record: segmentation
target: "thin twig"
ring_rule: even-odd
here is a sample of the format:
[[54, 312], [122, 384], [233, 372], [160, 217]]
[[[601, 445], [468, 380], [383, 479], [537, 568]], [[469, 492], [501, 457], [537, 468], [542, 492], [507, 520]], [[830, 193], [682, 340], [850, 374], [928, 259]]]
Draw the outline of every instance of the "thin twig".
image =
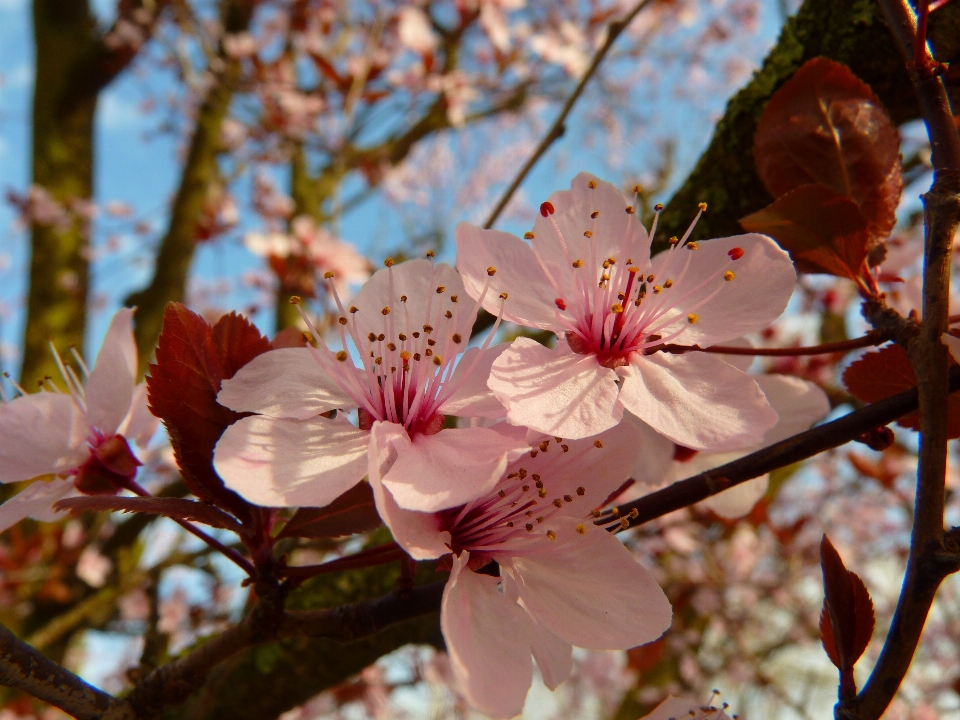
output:
[[485, 229], [491, 228], [528, 174], [553, 143], [562, 136], [565, 130], [564, 124], [567, 117], [617, 38], [632, 21], [652, 0], [640, 0], [623, 19], [610, 23], [606, 40], [594, 55], [590, 64], [572, 94], [568, 97], [555, 121], [504, 193], [483, 225]]

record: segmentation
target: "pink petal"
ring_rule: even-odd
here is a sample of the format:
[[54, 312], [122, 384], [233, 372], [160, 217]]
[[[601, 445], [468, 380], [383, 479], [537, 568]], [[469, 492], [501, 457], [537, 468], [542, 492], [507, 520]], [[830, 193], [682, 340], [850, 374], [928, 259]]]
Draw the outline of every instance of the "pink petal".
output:
[[951, 355], [956, 362], [960, 363], [960, 339], [946, 333], [943, 333], [941, 337], [942, 342], [946, 345]]
[[[538, 214], [534, 227], [533, 246], [545, 261], [564, 269], [571, 268], [571, 260], [583, 260], [585, 269], [590, 266], [589, 259], [593, 255], [598, 268], [608, 257], [615, 257], [621, 262], [628, 261], [644, 269], [649, 259], [650, 241], [646, 232], [634, 213], [627, 213], [626, 208], [635, 204], [626, 200], [616, 187], [587, 173], [579, 173], [572, 182], [571, 190], [554, 192], [549, 200], [556, 212], [546, 217]], [[562, 250], [565, 242], [571, 258]], [[588, 187], [591, 182], [595, 184], [595, 188]], [[591, 233], [591, 237], [586, 237], [585, 232]], [[591, 217], [597, 211], [597, 218]]]
[[[701, 717], [700, 710], [702, 704], [695, 699], [687, 698], [681, 698], [669, 696], [650, 713], [639, 720], [685, 720], [688, 718], [691, 720]], [[715, 720], [722, 720], [720, 716]]]
[[460, 359], [450, 384], [457, 389], [438, 411], [444, 414], [465, 417], [481, 417], [491, 419], [501, 419], [506, 415], [506, 409], [489, 388], [487, 384], [492, 364], [510, 345], [503, 343], [482, 351], [478, 348], [472, 348], [466, 351]]
[[129, 439], [134, 440], [139, 447], [145, 448], [157, 430], [160, 420], [148, 410], [146, 383], [139, 383], [134, 389], [129, 412], [117, 429], [117, 433], [122, 435]]
[[[371, 332], [394, 338], [400, 333], [422, 332], [424, 323], [440, 328], [439, 315], [449, 309], [458, 311], [455, 331], [469, 338], [473, 320], [469, 312], [472, 307], [459, 274], [445, 262], [435, 264], [425, 259], [416, 259], [399, 263], [390, 268], [384, 268], [376, 272], [359, 290], [352, 303], [359, 310], [354, 315], [361, 336], [365, 337]], [[451, 296], [457, 296], [458, 302], [451, 303]], [[437, 288], [442, 286], [445, 292], [437, 294]], [[390, 308], [390, 313], [383, 315], [384, 308]], [[405, 296], [407, 301], [401, 302], [400, 297]]]
[[72, 479], [55, 479], [51, 481], [39, 481], [35, 482], [16, 495], [0, 505], [0, 532], [4, 531], [23, 520], [29, 518], [42, 522], [52, 522], [62, 517], [62, 513], [53, 512], [52, 505], [67, 496], [79, 494], [75, 489]]
[[228, 427], [214, 449], [214, 465], [226, 485], [252, 503], [274, 507], [325, 506], [362, 479], [367, 470], [368, 433], [357, 429], [345, 422], [323, 418], [307, 420], [280, 419], [267, 416], [249, 416]]
[[415, 560], [435, 559], [449, 553], [450, 533], [439, 528], [437, 515], [433, 513], [423, 513], [400, 508], [389, 491], [383, 487], [382, 476], [396, 460], [396, 451], [393, 444], [395, 440], [405, 434], [402, 426], [393, 423], [375, 422], [371, 430], [368, 460], [368, 478], [373, 491], [378, 513], [390, 530], [395, 541]]
[[529, 445], [486, 428], [463, 428], [459, 429], [445, 429], [433, 435], [416, 435], [411, 441], [406, 434], [396, 436], [393, 442], [397, 452], [397, 459], [383, 478], [383, 484], [391, 493], [399, 506], [407, 509], [431, 512], [464, 504], [491, 489], [504, 474], [507, 463], [529, 450]]
[[623, 380], [619, 398], [624, 407], [672, 441], [687, 448], [717, 450], [736, 449], [753, 442], [776, 423], [777, 417], [754, 379], [714, 356], [701, 353], [674, 355], [657, 353], [647, 356], [635, 356], [632, 364], [617, 369]]
[[[504, 232], [482, 229], [461, 222], [456, 229], [457, 261], [468, 295], [477, 300], [487, 285], [482, 307], [495, 316], [499, 313], [502, 305], [504, 319], [524, 326], [545, 329], [557, 329], [556, 313], [558, 292], [551, 284], [529, 245], [514, 236]], [[487, 270], [492, 266], [497, 273], [490, 277]], [[505, 302], [499, 297], [504, 291], [508, 296]]]
[[637, 483], [648, 487], [661, 485], [667, 478], [673, 466], [676, 446], [673, 442], [631, 413], [627, 413], [621, 425], [632, 425], [637, 438], [637, 444], [640, 449], [630, 475]]
[[532, 632], [530, 619], [520, 606], [504, 597], [497, 589], [498, 578], [476, 574], [466, 568], [470, 553], [464, 552], [453, 560], [453, 569], [444, 591], [441, 608], [441, 627], [459, 687], [470, 704], [478, 710], [496, 718], [510, 718], [520, 713], [532, 680], [531, 646]]
[[573, 354], [565, 343], [558, 343], [556, 350], [551, 350], [528, 338], [517, 338], [493, 365], [487, 385], [507, 408], [507, 420], [513, 424], [528, 427], [539, 432], [571, 439], [589, 437], [616, 425], [622, 419], [622, 408], [618, 402], [617, 375], [613, 370], [600, 366], [594, 356]]
[[86, 442], [89, 431], [82, 412], [68, 395], [50, 392], [42, 392], [18, 397], [6, 404], [0, 404], [0, 483], [16, 482], [51, 473], [62, 473], [76, 468], [86, 460], [89, 454]]
[[[672, 273], [675, 285], [665, 292], [663, 302], [672, 304], [672, 308], [665, 317], [675, 317], [677, 322], [659, 331], [664, 336], [679, 328], [685, 331], [673, 341], [680, 344], [698, 344], [704, 347], [734, 339], [765, 328], [781, 314], [792, 295], [796, 274], [788, 254], [767, 236], [755, 234], [701, 241], [696, 251], [679, 246], [674, 251], [659, 253], [653, 260], [654, 274], [663, 281]], [[672, 265], [676, 270], [665, 273], [663, 267], [672, 253], [684, 254], [674, 258]], [[687, 272], [679, 279], [680, 259], [691, 260]], [[735, 261], [727, 254], [735, 248], [740, 248], [744, 254]], [[734, 272], [734, 279], [726, 281], [723, 274], [728, 270]], [[687, 317], [692, 312], [699, 319], [693, 324], [689, 323]], [[699, 303], [716, 291], [720, 291], [704, 304]]]
[[137, 353], [133, 335], [133, 309], [125, 308], [115, 314], [110, 324], [93, 368], [85, 385], [86, 421], [106, 436], [112, 436], [130, 409], [137, 373]]
[[727, 519], [737, 519], [748, 514], [767, 491], [769, 480], [769, 475], [765, 475], [734, 486], [704, 500], [699, 505], [708, 508], [720, 516]]
[[[651, 573], [637, 562], [615, 536], [589, 522], [579, 523], [574, 519], [555, 519], [549, 526], [556, 534], [556, 540], [538, 544], [538, 550], [510, 558], [494, 557], [503, 565], [509, 565], [519, 581], [521, 602], [534, 619], [560, 638], [576, 646], [591, 649], [625, 649], [650, 642], [660, 636], [671, 624], [672, 612], [670, 604]], [[585, 530], [582, 535], [575, 527]]]
[[[263, 353], [241, 368], [232, 378], [223, 381], [217, 400], [220, 404], [238, 412], [253, 412], [279, 418], [307, 419], [327, 411], [353, 405], [349, 398], [335, 381], [321, 367], [308, 348], [284, 348]], [[343, 372], [350, 372], [353, 368], [345, 363]]]
[[540, 670], [542, 679], [546, 687], [552, 691], [568, 678], [572, 670], [572, 648], [571, 644], [559, 638], [537, 622], [531, 619], [532, 633], [532, 654]]
[[766, 432], [757, 448], [767, 446], [807, 430], [829, 413], [831, 408], [829, 401], [824, 391], [814, 383], [792, 376], [772, 374], [756, 376], [756, 380], [771, 406], [778, 414], [778, 422]]

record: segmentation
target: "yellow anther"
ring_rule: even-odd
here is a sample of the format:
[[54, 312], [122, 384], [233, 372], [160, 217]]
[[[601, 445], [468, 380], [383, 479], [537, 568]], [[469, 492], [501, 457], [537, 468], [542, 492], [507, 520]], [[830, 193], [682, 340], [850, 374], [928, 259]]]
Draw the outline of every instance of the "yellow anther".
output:
[[410, 352], [405, 350], [401, 351], [400, 355], [401, 359], [405, 361], [409, 361], [412, 356]]
[[699, 319], [698, 315], [694, 314], [695, 313], [690, 313], [687, 317], [688, 323], [693, 324], [695, 324], [698, 320]]
[[561, 447], [563, 451], [565, 453], [569, 451], [569, 446], [565, 444], [562, 444]]
[[328, 271], [324, 273], [324, 278], [327, 279], [332, 279], [335, 277], [335, 273], [331, 271]]
[[508, 294], [507, 292], [503, 292], [499, 294], [500, 299], [504, 300], [508, 299]]
[[438, 366], [442, 365], [443, 361], [442, 357], [438, 355], [434, 357], [433, 362], [434, 365]]
[[669, 238], [669, 243], [672, 245], [676, 245], [679, 243], [679, 239], [677, 236], [673, 236]]
[[726, 281], [732, 281], [735, 277], [735, 275], [733, 271], [729, 270], [725, 271], [723, 276]]
[[635, 214], [635, 210], [633, 206], [626, 206], [625, 210], [627, 214]]
[[573, 261], [572, 265], [574, 268], [578, 268], [582, 267], [583, 263], [583, 261], [579, 259], [578, 259], [574, 261]]
[[426, 257], [429, 258], [431, 258], [435, 257], [435, 252], [432, 250], [428, 250], [426, 253]]
[[562, 500], [559, 498], [557, 498], [553, 500], [553, 504], [558, 508], [562, 507]]
[[457, 303], [458, 301], [458, 296], [456, 295], [452, 295], [451, 294], [450, 299], [452, 303]]
[[420, 353], [414, 353], [413, 358], [415, 361], [419, 361], [421, 360], [421, 356]]
[[575, 526], [575, 529], [578, 534], [584, 535], [586, 532], [586, 528], [584, 524], [580, 523]]
[[403, 303], [407, 302], [407, 296], [405, 295], [401, 295], [400, 297], [400, 301]]
[[637, 194], [642, 194], [642, 190], [641, 185], [638, 184], [634, 185], [632, 189], [632, 193]]
[[506, 497], [506, 492], [502, 489], [498, 491], [498, 495], [501, 499]]
[[701, 202], [698, 204], [698, 208], [700, 212], [706, 212], [708, 207], [706, 202]]
[[384, 266], [388, 268], [393, 266], [394, 264], [394, 259], [389, 257], [384, 260]]
[[591, 514], [595, 518], [600, 518], [602, 514], [601, 511], [594, 509]]
[[673, 285], [672, 279], [668, 279], [664, 282], [663, 287], [666, 288], [670, 289]]
[[343, 325], [347, 325], [348, 321], [347, 322], [347, 318], [341, 316], [338, 319], [339, 324]]
[[595, 189], [596, 187], [596, 182], [592, 180], [588, 181], [588, 187], [591, 189]]
[[383, 357], [376, 357], [375, 360], [375, 364], [379, 366], [380, 365], [382, 364]]
[[657, 285], [653, 287], [653, 290], [654, 294], [659, 294], [663, 290], [662, 286], [658, 285]]
[[436, 288], [436, 292], [437, 294], [441, 294], [445, 292], [446, 287], [441, 285]]
[[566, 503], [572, 502], [573, 498], [569, 494], [565, 494], [563, 497], [564, 502], [568, 502]]
[[552, 541], [556, 540], [556, 535], [554, 531], [550, 530], [548, 530], [546, 534], [547, 538]]
[[542, 498], [546, 496], [547, 492], [548, 491], [544, 488], [540, 488], [538, 492], [538, 496]]
[[622, 304], [618, 303], [614, 303], [611, 307], [611, 312], [616, 313], [616, 314], [624, 312], [624, 309]]
[[595, 211], [591, 213], [591, 218], [594, 219], [598, 218], [599, 214], [599, 211]]
[[452, 339], [454, 343], [459, 344], [462, 342], [462, 338], [460, 334], [456, 333], [452, 335]]
[[487, 268], [487, 275], [493, 277], [496, 273], [496, 268], [492, 266], [491, 266]]
[[578, 496], [583, 496], [585, 493], [585, 489], [583, 486], [579, 486], [576, 491]]
[[653, 274], [646, 276], [646, 280], [648, 283], [652, 283], [655, 279], [655, 277]]
[[425, 350], [424, 355], [427, 357], [431, 357], [433, 354], [433, 350], [429, 348]]
[[524, 233], [524, 237], [525, 239], [530, 240], [534, 239], [535, 237], [534, 233], [529, 231]]
[[654, 206], [654, 210], [657, 212], [661, 212], [664, 208], [663, 204], [658, 203]]
[[594, 446], [598, 448], [603, 448], [603, 443], [601, 440], [597, 440], [594, 442]]
[[630, 519], [626, 517], [624, 517], [620, 519], [620, 525], [621, 529], [628, 529], [630, 526]]
[[690, 250], [697, 250], [699, 245], [695, 242], [687, 242], [686, 247]]
[[392, 342], [391, 342], [387, 344], [387, 348], [392, 352], [396, 350], [396, 345]]
[[586, 230], [583, 234], [585, 238], [591, 238], [593, 234], [590, 230]]
[[444, 315], [447, 319], [451, 319], [452, 317], [452, 312], [448, 310], [448, 311], [445, 312]]
[[381, 311], [382, 315], [384, 315], [385, 316], [390, 314], [390, 308], [388, 307], [384, 307]]
[[526, 532], [532, 532], [533, 528], [533, 525], [529, 523], [525, 524], [525, 526]]
[[341, 350], [336, 353], [336, 357], [338, 361], [342, 362], [346, 361], [348, 357], [348, 353], [345, 350]]
[[301, 300], [301, 297], [295, 295], [290, 297], [289, 302], [291, 304], [295, 305], [300, 304]]
[[349, 308], [349, 312], [352, 314], [358, 312], [358, 308], [356, 306], [352, 306]]

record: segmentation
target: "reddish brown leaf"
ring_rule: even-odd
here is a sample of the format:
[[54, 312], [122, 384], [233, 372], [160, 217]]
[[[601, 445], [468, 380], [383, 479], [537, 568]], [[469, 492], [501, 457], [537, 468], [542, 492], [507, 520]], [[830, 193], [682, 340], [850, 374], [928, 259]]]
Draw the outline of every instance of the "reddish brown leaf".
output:
[[740, 223], [745, 230], [770, 235], [782, 247], [789, 252], [799, 272], [824, 273], [857, 280], [865, 266], [865, 262], [870, 251], [866, 222], [857, 205], [851, 200], [822, 185], [813, 184], [800, 187], [779, 198], [767, 207], [741, 219]]
[[[845, 370], [842, 377], [843, 383], [856, 398], [864, 402], [873, 403], [917, 386], [916, 378], [906, 352], [898, 345], [891, 344], [877, 351], [867, 352]], [[949, 439], [960, 438], [960, 397], [951, 394], [948, 399], [947, 431]], [[919, 431], [919, 413], [914, 412], [899, 419], [897, 425]]]
[[829, 617], [826, 601], [824, 601], [819, 623], [820, 637], [822, 645], [831, 662], [839, 669], [842, 667], [837, 652], [835, 639]]
[[873, 633], [875, 622], [873, 605], [868, 591], [860, 578], [854, 573], [846, 569], [841, 558], [825, 534], [821, 543], [821, 563], [825, 592], [824, 610], [828, 619], [829, 632], [825, 632], [823, 612], [821, 616], [821, 640], [831, 660], [841, 671], [842, 675], [850, 672], [866, 648]]
[[763, 183], [775, 198], [807, 184], [821, 184], [854, 201], [864, 214], [872, 239], [881, 240], [887, 237], [895, 224], [895, 212], [902, 189], [899, 135], [886, 110], [867, 85], [854, 76], [846, 66], [822, 57], [807, 62], [771, 97], [758, 124], [754, 149], [757, 169]]
[[195, 521], [209, 526], [241, 533], [242, 527], [235, 519], [210, 504], [177, 498], [130, 497], [109, 496], [84, 496], [64, 499], [55, 504], [55, 509], [68, 510], [74, 515], [85, 511], [136, 512], [160, 515], [173, 518]]
[[246, 362], [270, 346], [244, 318], [234, 315], [225, 316], [213, 329], [198, 315], [179, 303], [169, 303], [166, 309], [163, 326], [156, 350], [156, 363], [151, 365], [147, 379], [148, 399], [151, 411], [164, 422], [186, 485], [190, 491], [200, 499], [228, 510], [242, 520], [250, 520], [249, 504], [225, 486], [212, 467], [213, 450], [225, 428], [242, 416], [216, 403], [216, 398], [222, 380], [229, 377]]
[[373, 529], [380, 526], [382, 522], [376, 510], [371, 487], [365, 482], [361, 482], [336, 499], [329, 505], [323, 508], [299, 508], [280, 533], [278, 537], [302, 537], [306, 538], [341, 537]]

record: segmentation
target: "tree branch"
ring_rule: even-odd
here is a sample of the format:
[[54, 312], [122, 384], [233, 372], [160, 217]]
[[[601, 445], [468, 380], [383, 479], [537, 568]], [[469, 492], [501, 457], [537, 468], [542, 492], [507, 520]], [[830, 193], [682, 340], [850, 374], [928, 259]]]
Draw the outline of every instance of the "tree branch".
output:
[[949, 354], [940, 337], [948, 328], [952, 242], [960, 223], [960, 143], [944, 85], [940, 78], [912, 61], [926, 43], [926, 37], [917, 37], [917, 21], [905, 0], [879, 0], [905, 63], [909, 67], [922, 114], [931, 143], [935, 180], [929, 192], [923, 196], [925, 219], [925, 240], [922, 320], [918, 332], [906, 347], [918, 381], [920, 418], [920, 440], [914, 520], [906, 572], [897, 607], [880, 656], [862, 692], [853, 703], [838, 703], [835, 716], [877, 720], [884, 712], [900, 686], [916, 651], [925, 623], [939, 585], [948, 574], [956, 570], [956, 562], [943, 562], [945, 554], [956, 559], [955, 547], [948, 553], [943, 529], [947, 446], [947, 395]]
[[106, 718], [113, 720], [129, 719], [134, 716], [127, 712], [120, 701], [88, 684], [79, 677], [47, 658], [38, 651], [17, 638], [9, 629], [0, 624], [0, 684], [21, 690], [81, 720], [100, 720]]

